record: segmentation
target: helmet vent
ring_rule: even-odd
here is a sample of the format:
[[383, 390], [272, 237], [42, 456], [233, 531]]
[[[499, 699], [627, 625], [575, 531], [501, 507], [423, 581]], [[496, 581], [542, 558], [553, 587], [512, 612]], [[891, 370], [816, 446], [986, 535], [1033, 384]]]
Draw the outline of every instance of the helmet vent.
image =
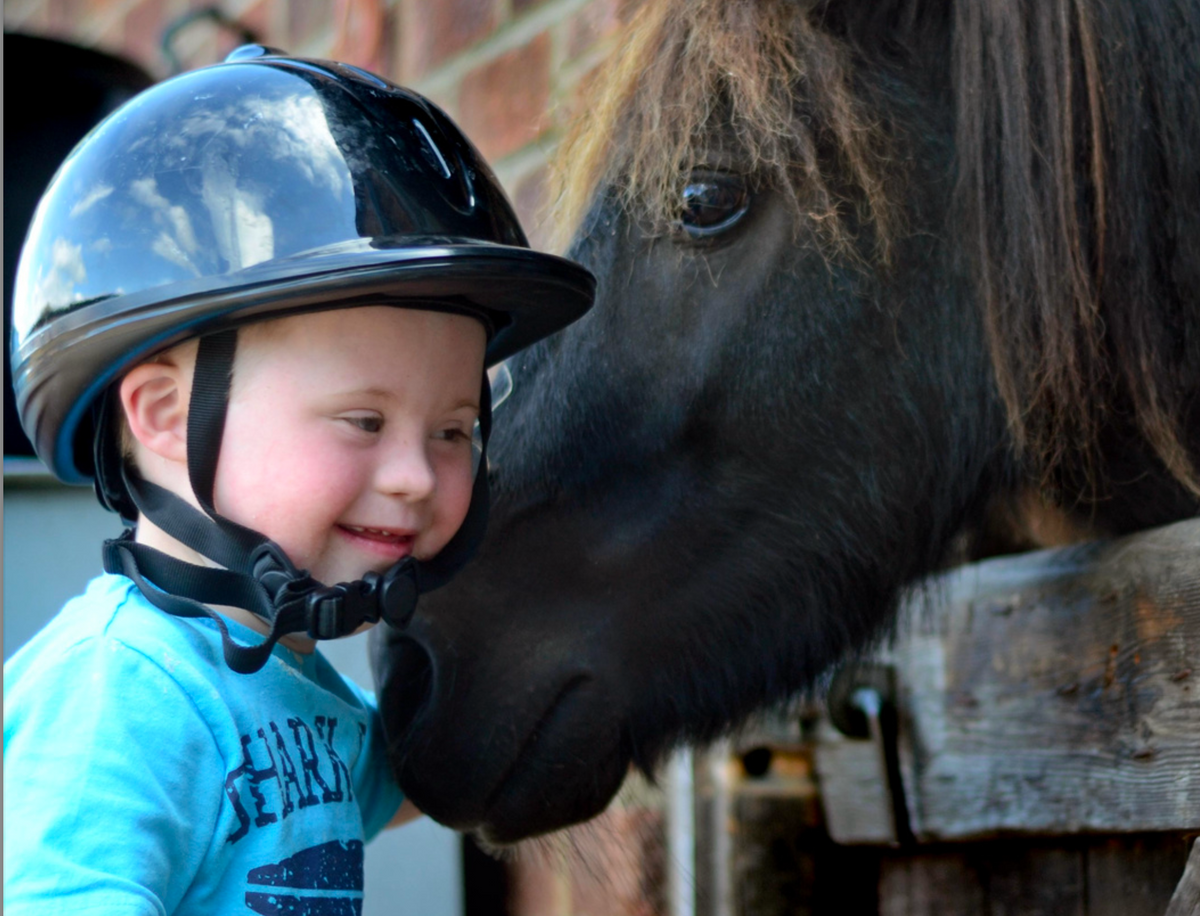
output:
[[[434, 141], [425, 126], [418, 119], [412, 119], [414, 125], [425, 141], [422, 151], [431, 162], [435, 160], [443, 176], [447, 179], [452, 178], [452, 172]], [[428, 154], [432, 152], [432, 157]]]

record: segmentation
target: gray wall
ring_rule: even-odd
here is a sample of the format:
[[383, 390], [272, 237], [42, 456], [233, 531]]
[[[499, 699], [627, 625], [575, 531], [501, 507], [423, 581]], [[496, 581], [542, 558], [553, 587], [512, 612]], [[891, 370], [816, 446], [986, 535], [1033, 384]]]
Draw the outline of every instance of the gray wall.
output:
[[[102, 510], [89, 489], [65, 487], [53, 481], [36, 461], [4, 460], [3, 591], [3, 647], [6, 660], [53, 616], [65, 601], [83, 591], [88, 580], [101, 572], [100, 547], [102, 540], [121, 533], [117, 517]], [[461, 850], [458, 835], [424, 818], [398, 829], [386, 831], [367, 847], [364, 916], [392, 916], [397, 913], [424, 916], [459, 916], [462, 912]], [[323, 644], [322, 652], [344, 673], [369, 690], [372, 686], [366, 658], [366, 640], [363, 636]]]

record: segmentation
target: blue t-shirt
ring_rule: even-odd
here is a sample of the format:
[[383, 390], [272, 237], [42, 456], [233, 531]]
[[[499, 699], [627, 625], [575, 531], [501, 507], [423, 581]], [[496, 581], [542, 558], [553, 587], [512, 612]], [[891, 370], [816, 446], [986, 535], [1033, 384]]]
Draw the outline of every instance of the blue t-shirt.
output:
[[[318, 652], [304, 656], [279, 645], [263, 670], [249, 676], [234, 673], [224, 664], [219, 633], [210, 620], [173, 618], [150, 605], [131, 581], [119, 575], [100, 576], [4, 666], [4, 905], [7, 916], [27, 913], [214, 914], [360, 914], [363, 888], [363, 843], [387, 824], [403, 799], [386, 763], [379, 719], [371, 697], [340, 676]], [[245, 644], [262, 638], [231, 620], [230, 634]]]

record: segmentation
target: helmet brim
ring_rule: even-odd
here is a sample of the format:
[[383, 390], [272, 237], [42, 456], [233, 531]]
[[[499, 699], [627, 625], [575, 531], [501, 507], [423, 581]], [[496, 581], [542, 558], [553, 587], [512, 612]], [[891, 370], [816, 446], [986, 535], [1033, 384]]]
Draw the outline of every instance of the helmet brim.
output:
[[[40, 455], [53, 455], [56, 474], [69, 483], [85, 483], [92, 478], [89, 414], [92, 402], [117, 378], [155, 353], [187, 339], [255, 321], [304, 312], [382, 304], [416, 308], [441, 308], [477, 315], [491, 330], [485, 360], [488, 367], [565, 327], [585, 313], [593, 302], [595, 281], [591, 273], [575, 262], [526, 248], [455, 239], [425, 239], [389, 245], [378, 240], [349, 242], [273, 261], [215, 278], [211, 276], [81, 304], [32, 331], [13, 355], [22, 402], [35, 397], [45, 412], [32, 417], [29, 431]], [[95, 376], [95, 366], [108, 367], [101, 376]], [[77, 441], [82, 431], [88, 442]]]

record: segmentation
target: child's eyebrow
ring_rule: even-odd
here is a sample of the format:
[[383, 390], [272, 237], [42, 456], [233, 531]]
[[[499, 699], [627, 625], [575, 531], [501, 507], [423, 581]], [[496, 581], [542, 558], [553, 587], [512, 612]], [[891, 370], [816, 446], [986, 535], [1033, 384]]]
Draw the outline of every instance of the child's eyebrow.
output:
[[[331, 392], [331, 396], [342, 397], [350, 395], [357, 396], [368, 396], [385, 400], [395, 400], [396, 396], [395, 392], [376, 386], [369, 386], [365, 388], [354, 388]], [[449, 409], [453, 411], [464, 409], [470, 409], [476, 413], [480, 413], [478, 399], [465, 398], [455, 402]]]

